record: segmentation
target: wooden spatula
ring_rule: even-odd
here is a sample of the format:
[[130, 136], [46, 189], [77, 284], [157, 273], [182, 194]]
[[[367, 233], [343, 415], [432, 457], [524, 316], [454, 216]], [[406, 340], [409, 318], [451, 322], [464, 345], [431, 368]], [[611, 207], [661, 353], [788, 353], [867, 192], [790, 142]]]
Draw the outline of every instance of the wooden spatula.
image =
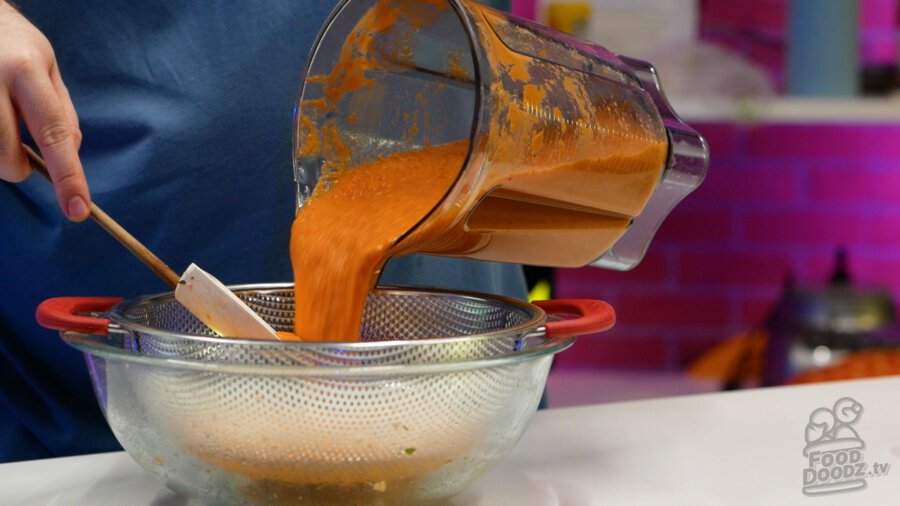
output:
[[[180, 277], [161, 260], [108, 215], [92, 202], [90, 208], [90, 217], [109, 233], [175, 290], [175, 298], [187, 309], [199, 319], [217, 333], [223, 336], [252, 339], [278, 339], [276, 332], [261, 318], [221, 282], [192, 263]], [[33, 169], [49, 180], [50, 178], [45, 162], [29, 146], [22, 144]]]

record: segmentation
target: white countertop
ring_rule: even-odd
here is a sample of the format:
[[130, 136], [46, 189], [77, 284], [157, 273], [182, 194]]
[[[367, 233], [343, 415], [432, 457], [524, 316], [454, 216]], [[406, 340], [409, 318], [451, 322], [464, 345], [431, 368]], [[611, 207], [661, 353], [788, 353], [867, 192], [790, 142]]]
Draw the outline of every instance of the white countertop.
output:
[[605, 370], [553, 368], [549, 374], [545, 389], [549, 408], [565, 408], [578, 406], [640, 400], [714, 392], [721, 390], [721, 383], [714, 381], [697, 379], [683, 373], [666, 371], [645, 371]]
[[[813, 506], [847, 504], [898, 504], [900, 498], [900, 377], [686, 396], [540, 411], [516, 448], [469, 491], [455, 498], [450, 505], [552, 505], [649, 504], [729, 505], [808, 504]], [[157, 483], [122, 452], [0, 465], [0, 503], [7, 505], [175, 506], [189, 504]], [[866, 466], [865, 488], [837, 494], [811, 497], [803, 494], [804, 475], [810, 459], [804, 455], [806, 427], [814, 409], [833, 406], [841, 397], [852, 397], [863, 409], [860, 418], [848, 426], [858, 434], [856, 458]], [[889, 463], [888, 471], [877, 477], [868, 473]]]

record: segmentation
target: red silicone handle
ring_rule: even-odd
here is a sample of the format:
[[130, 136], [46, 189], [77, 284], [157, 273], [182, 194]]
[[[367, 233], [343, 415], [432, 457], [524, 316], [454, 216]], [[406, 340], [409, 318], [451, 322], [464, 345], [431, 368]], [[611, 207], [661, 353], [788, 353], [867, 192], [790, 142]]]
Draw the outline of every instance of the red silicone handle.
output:
[[607, 330], [615, 324], [616, 318], [614, 310], [608, 303], [598, 300], [570, 299], [572, 300], [556, 300], [536, 301], [532, 302], [542, 309], [549, 315], [559, 315], [563, 314], [576, 315], [577, 318], [548, 322], [545, 326], [546, 336], [550, 338], [562, 338], [595, 333]]
[[71, 331], [89, 334], [104, 335], [108, 333], [109, 319], [99, 318], [81, 315], [76, 313], [99, 312], [104, 312], [123, 300], [121, 297], [61, 297], [48, 299], [41, 303], [36, 310], [36, 318], [38, 323], [47, 328], [62, 331]]

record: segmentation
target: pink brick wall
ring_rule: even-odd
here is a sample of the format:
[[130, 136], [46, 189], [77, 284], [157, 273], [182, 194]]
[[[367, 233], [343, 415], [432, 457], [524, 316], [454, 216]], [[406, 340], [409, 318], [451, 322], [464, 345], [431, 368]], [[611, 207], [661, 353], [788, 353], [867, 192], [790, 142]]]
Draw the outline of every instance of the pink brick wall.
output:
[[861, 37], [860, 44], [861, 53], [860, 57], [863, 64], [892, 64], [896, 62], [897, 54], [896, 46], [898, 5], [897, 0], [862, 0], [860, 16]]
[[[783, 89], [784, 70], [787, 39], [788, 0], [699, 0], [701, 8], [700, 32], [703, 39], [723, 45], [732, 49], [769, 70], [778, 88]], [[860, 62], [862, 66], [896, 63], [897, 57], [898, 0], [860, 0]]]
[[823, 283], [830, 272], [836, 247], [849, 247], [852, 276], [860, 286], [888, 286], [900, 301], [900, 125], [767, 125], [695, 124], [709, 141], [712, 159], [706, 182], [677, 208], [661, 228], [644, 261], [634, 271], [621, 273], [591, 268], [557, 270], [555, 297], [596, 297], [606, 299], [618, 310], [618, 326], [604, 334], [584, 338], [570, 351], [560, 355], [557, 362], [562, 367], [598, 367], [679, 369], [716, 343], [758, 322], [778, 296], [784, 276], [792, 272], [801, 283]]
[[700, 34], [703, 39], [729, 48], [768, 69], [779, 89], [783, 86], [783, 77], [787, 16], [787, 0], [700, 0]]
[[536, 12], [537, 0], [512, 0], [511, 5], [511, 12], [518, 16], [529, 19], [536, 19]]

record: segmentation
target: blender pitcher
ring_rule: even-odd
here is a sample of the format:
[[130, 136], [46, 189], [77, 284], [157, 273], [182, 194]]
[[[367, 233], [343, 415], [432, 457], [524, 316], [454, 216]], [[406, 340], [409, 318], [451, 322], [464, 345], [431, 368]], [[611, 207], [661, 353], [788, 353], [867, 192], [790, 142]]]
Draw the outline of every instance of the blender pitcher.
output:
[[654, 67], [468, 0], [345, 0], [338, 5], [315, 42], [295, 111], [294, 162], [299, 210], [315, 191], [328, 191], [328, 176], [398, 153], [463, 142], [458, 175], [434, 210], [395, 242], [390, 256], [415, 252], [556, 267], [594, 265], [623, 270], [638, 264], [661, 221], [680, 200], [700, 184], [706, 172], [708, 150], [704, 139], [676, 116], [662, 94]]

